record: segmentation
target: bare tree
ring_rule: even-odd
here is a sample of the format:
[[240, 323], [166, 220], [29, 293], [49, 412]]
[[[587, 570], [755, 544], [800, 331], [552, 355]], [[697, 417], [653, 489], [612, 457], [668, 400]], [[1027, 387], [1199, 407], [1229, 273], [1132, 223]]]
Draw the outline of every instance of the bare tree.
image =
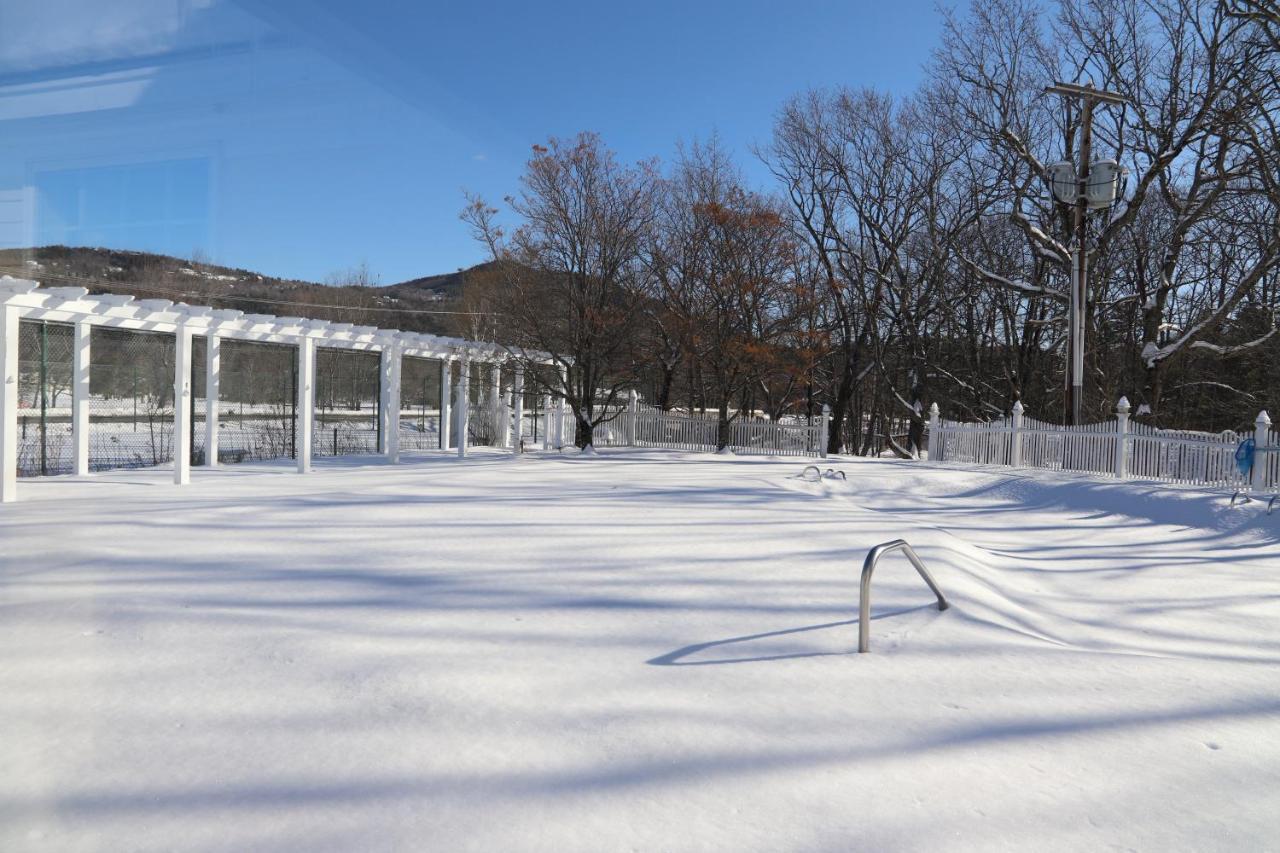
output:
[[527, 366], [552, 393], [566, 400], [575, 415], [578, 446], [590, 447], [596, 425], [615, 416], [619, 393], [634, 382], [641, 369], [642, 312], [646, 298], [643, 256], [656, 215], [656, 169], [651, 162], [623, 168], [596, 134], [584, 133], [571, 140], [551, 139], [547, 146], [536, 146], [521, 181], [521, 193], [505, 201], [521, 223], [507, 236], [497, 223], [498, 210], [473, 197], [461, 215], [493, 256], [492, 283], [500, 340], [518, 356], [535, 349], [549, 355], [558, 369], [548, 370], [536, 359], [527, 359]]
[[[1001, 271], [970, 255], [967, 260], [988, 285], [1019, 294], [1025, 322], [1054, 322], [1054, 346], [1058, 345], [1069, 261], [1065, 210], [1042, 189], [1048, 161], [1071, 155], [1079, 117], [1037, 94], [1052, 79], [1089, 79], [1128, 98], [1128, 106], [1103, 110], [1094, 128], [1099, 149], [1112, 151], [1130, 172], [1130, 191], [1108, 217], [1094, 215], [1089, 247], [1092, 268], [1089, 318], [1093, 373], [1116, 375], [1109, 362], [1114, 341], [1100, 336], [1135, 304], [1140, 307], [1141, 412], [1159, 413], [1167, 370], [1196, 349], [1222, 349], [1215, 338], [1276, 267], [1279, 249], [1274, 189], [1267, 184], [1265, 132], [1275, 125], [1274, 50], [1253, 35], [1254, 21], [1231, 15], [1225, 2], [1173, 0], [1063, 0], [1050, 37], [1038, 6], [1019, 0], [977, 5], [967, 20], [950, 19], [935, 74], [953, 88], [956, 103], [967, 105], [966, 124], [991, 161], [1000, 164], [1007, 201], [996, 205], [1027, 240], [1026, 260], [1019, 275]], [[1215, 255], [1197, 249], [1226, 226], [1234, 241], [1231, 253]], [[1209, 280], [1221, 281], [1229, 266], [1230, 287], [1207, 287]], [[1109, 403], [1094, 395], [1094, 411]], [[1253, 223], [1240, 229], [1229, 226], [1243, 219]]]
[[664, 302], [676, 308], [686, 324], [689, 351], [705, 372], [718, 413], [718, 448], [731, 444], [731, 424], [749, 404], [754, 388], [779, 360], [781, 339], [791, 319], [785, 309], [795, 249], [784, 214], [771, 200], [745, 190], [740, 174], [716, 139], [706, 144], [695, 143], [680, 155], [668, 187], [667, 241], [670, 274], [664, 278]]

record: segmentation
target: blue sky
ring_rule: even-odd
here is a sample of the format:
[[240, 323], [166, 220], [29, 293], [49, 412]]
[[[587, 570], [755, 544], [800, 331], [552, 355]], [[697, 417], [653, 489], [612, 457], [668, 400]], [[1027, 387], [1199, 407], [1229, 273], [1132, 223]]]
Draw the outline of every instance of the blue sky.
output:
[[718, 133], [758, 187], [769, 188], [769, 175], [750, 153], [752, 144], [767, 141], [774, 113], [789, 95], [814, 86], [872, 86], [905, 94], [915, 87], [941, 28], [933, 2], [493, 3], [351, 2], [344, 0], [6, 0], [0, 7], [0, 246], [50, 242], [90, 243], [187, 255], [197, 250], [221, 263], [315, 281], [364, 261], [386, 283], [465, 267], [483, 258], [456, 217], [468, 189], [495, 201], [514, 191], [531, 144], [584, 130], [598, 131], [623, 160], [671, 156], [677, 141]]

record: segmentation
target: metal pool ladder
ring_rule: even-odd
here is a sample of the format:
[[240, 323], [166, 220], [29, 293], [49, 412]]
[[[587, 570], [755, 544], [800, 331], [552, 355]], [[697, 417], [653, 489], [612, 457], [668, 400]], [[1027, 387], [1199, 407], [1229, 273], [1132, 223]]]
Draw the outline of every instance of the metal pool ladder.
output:
[[897, 550], [902, 550], [908, 559], [937, 598], [939, 611], [944, 611], [950, 606], [918, 556], [909, 544], [904, 539], [897, 539], [874, 546], [867, 554], [861, 574], [859, 612], [859, 653], [870, 652], [870, 591], [872, 575], [880, 557], [886, 553]]

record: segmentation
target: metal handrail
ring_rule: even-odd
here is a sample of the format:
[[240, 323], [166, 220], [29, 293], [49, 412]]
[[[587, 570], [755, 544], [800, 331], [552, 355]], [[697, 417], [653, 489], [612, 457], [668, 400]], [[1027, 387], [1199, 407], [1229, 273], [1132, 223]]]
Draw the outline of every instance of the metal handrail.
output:
[[817, 479], [812, 481], [815, 482], [825, 479], [835, 479], [838, 475], [840, 479], [847, 481], [847, 477], [844, 471], [830, 468], [826, 469], [825, 474], [817, 465], [808, 465], [802, 471], [800, 478], [808, 480], [808, 472], [812, 470]]
[[870, 590], [872, 575], [879, 559], [883, 554], [896, 550], [902, 550], [909, 560], [937, 598], [939, 611], [944, 611], [950, 606], [918, 556], [909, 544], [902, 538], [877, 545], [870, 550], [866, 557], [861, 575], [859, 611], [859, 653], [869, 652], [870, 640]]

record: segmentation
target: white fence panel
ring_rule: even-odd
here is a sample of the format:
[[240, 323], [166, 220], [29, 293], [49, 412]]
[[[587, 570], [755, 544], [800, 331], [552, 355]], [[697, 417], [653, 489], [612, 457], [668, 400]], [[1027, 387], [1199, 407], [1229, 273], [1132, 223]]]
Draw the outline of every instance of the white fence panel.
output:
[[[715, 451], [718, 445], [719, 427], [718, 418], [665, 412], [645, 406], [624, 412], [617, 420], [619, 433], [627, 437], [634, 446], [705, 452]], [[795, 425], [738, 416], [730, 425], [728, 449], [737, 454], [748, 455], [821, 456], [824, 448], [825, 418], [811, 424]]]
[[[1254, 433], [1221, 432], [1215, 433], [1158, 429], [1148, 425], [1130, 423], [1128, 401], [1121, 400], [1115, 421], [1075, 426], [1053, 425], [1023, 416], [1019, 405], [1011, 418], [989, 423], [963, 423], [942, 420], [935, 405], [931, 410], [929, 447], [931, 460], [1083, 472], [1106, 476], [1215, 487], [1250, 489], [1257, 492], [1280, 490], [1280, 432], [1273, 430], [1266, 412], [1259, 414]], [[1255, 441], [1253, 470], [1242, 473], [1236, 463], [1237, 449], [1249, 438]]]

